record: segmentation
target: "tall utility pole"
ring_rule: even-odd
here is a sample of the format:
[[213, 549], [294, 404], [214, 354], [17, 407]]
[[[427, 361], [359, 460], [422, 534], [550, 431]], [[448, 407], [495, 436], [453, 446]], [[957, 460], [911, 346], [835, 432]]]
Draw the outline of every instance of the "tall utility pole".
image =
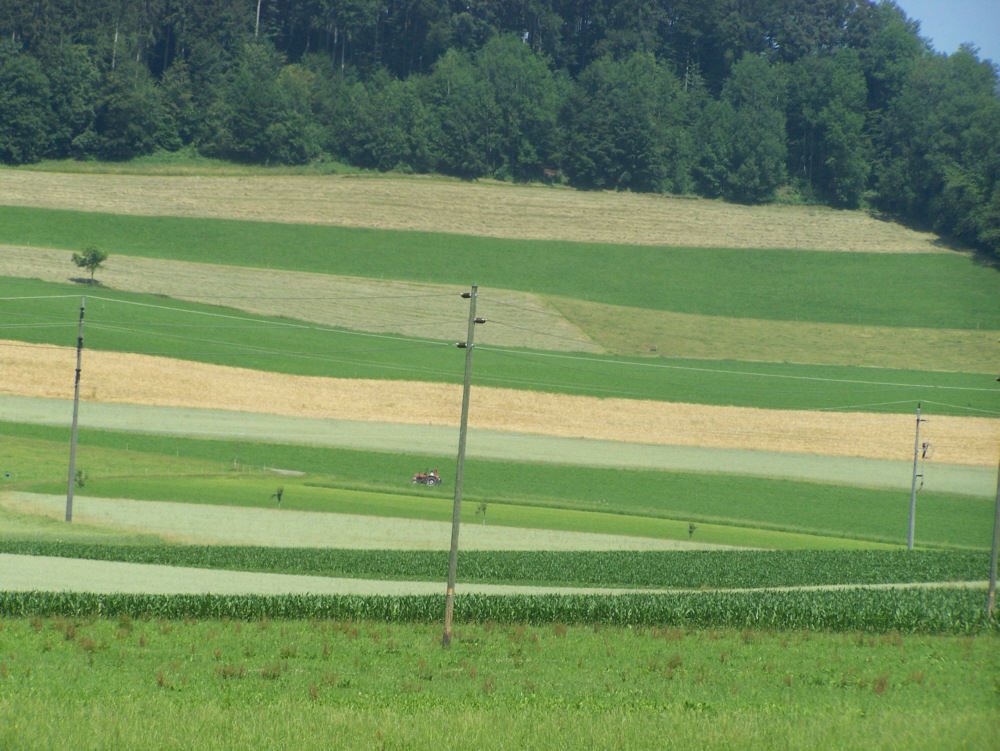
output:
[[1000, 466], [998, 466], [998, 475], [993, 536], [992, 543], [991, 566], [988, 595], [988, 616], [992, 618], [995, 605], [995, 600], [998, 558], [998, 545], [1000, 545]]
[[921, 404], [918, 402], [916, 413], [916, 424], [913, 467], [911, 491], [908, 539], [908, 550], [912, 551], [914, 544], [915, 518], [915, 509], [918, 473], [917, 469], [920, 450], [919, 430], [921, 421], [927, 421], [920, 418], [920, 412]]
[[78, 429], [78, 412], [83, 341], [84, 316], [85, 308], [85, 295], [81, 300], [77, 346], [77, 353], [75, 377], [74, 399], [71, 440], [65, 520], [67, 522], [72, 522], [72, 506], [74, 490], [76, 452]]
[[473, 284], [470, 292], [462, 293], [462, 297], [470, 301], [467, 337], [465, 342], [460, 342], [457, 346], [466, 350], [464, 382], [457, 463], [455, 481], [455, 491], [453, 508], [452, 529], [446, 599], [444, 631], [442, 642], [442, 646], [446, 647], [450, 646], [454, 605], [454, 591], [457, 573], [457, 558], [465, 451], [470, 396], [471, 364], [475, 325], [485, 323], [485, 318], [477, 318], [475, 314], [478, 286]]

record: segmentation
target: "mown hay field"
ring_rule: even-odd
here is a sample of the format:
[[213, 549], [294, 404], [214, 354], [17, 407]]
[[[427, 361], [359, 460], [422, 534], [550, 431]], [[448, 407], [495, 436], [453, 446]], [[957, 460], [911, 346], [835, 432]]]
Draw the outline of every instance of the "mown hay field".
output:
[[[725, 352], [727, 359], [764, 362], [783, 362], [989, 373], [997, 361], [997, 332], [985, 330], [917, 328], [765, 320], [648, 310], [490, 288], [478, 310], [488, 318], [516, 319], [516, 326], [484, 326], [476, 334], [480, 343], [548, 350], [712, 359]], [[109, 288], [210, 304], [221, 301], [217, 290], [225, 290], [227, 307], [243, 311], [365, 331], [459, 340], [465, 336], [464, 312], [456, 286], [166, 260], [116, 254], [99, 273], [102, 284]], [[70, 251], [0, 245], [0, 275], [62, 283], [75, 277]]]
[[60, 174], [6, 169], [0, 171], [0, 204], [136, 215], [205, 217], [449, 233], [508, 238], [694, 247], [767, 248], [904, 253], [946, 252], [934, 234], [914, 231], [860, 212], [839, 211], [818, 207], [780, 206], [749, 207], [708, 200], [621, 192], [587, 192], [558, 188], [521, 186], [485, 181], [471, 183], [435, 178], [368, 176], [171, 177], [128, 175]]
[[[103, 287], [217, 305], [223, 289], [226, 307], [248, 312], [364, 331], [392, 333], [455, 341], [465, 337], [467, 307], [458, 295], [468, 290], [454, 285], [410, 282], [155, 259], [116, 254], [99, 273]], [[589, 352], [603, 351], [581, 331], [537, 295], [515, 291], [491, 289], [485, 312], [516, 309], [518, 328], [487, 326], [480, 333], [480, 342], [509, 346]], [[64, 283], [78, 276], [69, 251], [0, 245], [0, 275]]]

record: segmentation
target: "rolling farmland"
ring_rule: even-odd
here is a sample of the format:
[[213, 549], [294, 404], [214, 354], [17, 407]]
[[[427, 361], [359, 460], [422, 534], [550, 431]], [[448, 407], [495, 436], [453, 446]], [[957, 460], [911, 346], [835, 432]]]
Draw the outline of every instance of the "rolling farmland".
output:
[[[668, 730], [711, 747], [712, 726], [735, 727], [766, 704], [786, 731], [762, 720], [746, 733], [784, 743], [820, 732], [827, 745], [888, 747], [905, 735], [908, 748], [979, 747], [995, 728], [995, 701], [981, 676], [995, 672], [997, 623], [982, 608], [1000, 439], [1000, 315], [996, 271], [926, 235], [863, 214], [798, 207], [737, 208], [714, 202], [416, 178], [63, 174], [2, 169], [0, 191], [0, 555], [8, 591], [0, 593], [0, 742], [22, 748], [95, 732], [135, 739], [137, 720], [110, 688], [87, 730], [67, 712], [46, 729], [33, 720], [63, 703], [52, 675], [72, 675], [76, 692], [95, 691], [77, 666], [82, 658], [97, 677], [115, 664], [156, 737], [226, 749], [225, 733], [170, 732], [181, 706], [199, 705], [194, 724], [204, 728], [252, 724], [249, 705], [283, 706], [305, 748], [315, 711], [359, 713], [343, 737], [404, 737], [414, 715], [454, 710], [470, 727], [516, 704], [526, 717], [478, 744], [491, 749], [535, 725], [543, 737], [560, 738], [555, 721], [599, 732], [645, 718], [635, 736], [607, 744], [637, 747]], [[436, 641], [452, 494], [466, 304], [458, 294], [478, 282], [486, 324], [477, 329], [454, 647], [442, 659]], [[87, 300], [74, 523], [62, 523], [77, 321], [82, 296]], [[917, 403], [921, 403], [917, 548], [904, 551]], [[112, 253], [95, 286], [76, 282], [69, 255], [93, 244]], [[270, 714], [270, 728], [241, 729], [229, 740], [269, 744], [293, 732]], [[446, 477], [441, 488], [412, 487], [408, 476], [433, 465]], [[419, 729], [418, 747], [456, 739], [429, 727]], [[865, 729], [839, 732], [847, 716], [867, 715]], [[576, 690], [554, 676], [564, 672], [594, 690]], [[790, 716], [788, 706], [810, 707], [807, 718]]]

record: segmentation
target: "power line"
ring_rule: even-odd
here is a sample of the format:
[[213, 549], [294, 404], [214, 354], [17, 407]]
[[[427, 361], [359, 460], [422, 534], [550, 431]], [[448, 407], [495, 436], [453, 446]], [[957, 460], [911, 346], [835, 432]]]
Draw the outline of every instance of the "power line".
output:
[[1000, 411], [991, 410], [987, 410], [958, 405], [955, 405], [928, 400], [924, 400], [924, 403], [947, 407], [954, 409], [964, 410], [986, 414], [995, 415], [1000, 415]]
[[[318, 331], [341, 335], [401, 341], [413, 341], [415, 337], [403, 337], [322, 325], [301, 323], [288, 323], [279, 321], [271, 322], [245, 316], [191, 310], [131, 301], [124, 301], [94, 296], [93, 299], [110, 302], [195, 315], [200, 315], [248, 322], [271, 328], [282, 328]], [[424, 341], [429, 344], [441, 344], [439, 340], [425, 339], [416, 339], [420, 341]]]
[[60, 323], [56, 322], [50, 323], [33, 323], [11, 324], [0, 324], [0, 329], [14, 329], [37, 328], [44, 328], [65, 327], [72, 326], [72, 324], [64, 322]]
[[39, 295], [37, 296], [22, 296], [0, 297], [0, 301], [13, 301], [28, 300], [51, 299], [77, 299], [80, 295]]
[[913, 404], [913, 399], [902, 400], [886, 402], [870, 403], [850, 405], [844, 405], [833, 407], [819, 407], [813, 409], [816, 411], [834, 411], [859, 409], [868, 407], [891, 406], [901, 404]]
[[[619, 366], [668, 370], [678, 370], [726, 375], [781, 379], [815, 382], [823, 382], [890, 387], [920, 388], [1000, 393], [997, 389], [991, 388], [886, 382], [786, 374], [779, 374], [688, 366], [672, 365], [657, 363], [647, 363], [623, 360], [611, 361], [589, 356], [527, 351], [516, 351], [519, 356], [563, 359]], [[481, 350], [494, 352], [515, 353], [515, 351], [503, 348], [480, 346]]]
[[499, 298], [480, 296], [481, 300], [494, 305], [498, 305], [518, 310], [524, 310], [539, 315], [543, 315], [558, 318], [564, 318], [563, 314], [557, 311], [538, 306], [525, 305], [504, 300]]
[[543, 331], [529, 327], [509, 323], [505, 321], [496, 319], [491, 317], [489, 320], [492, 325], [498, 325], [507, 328], [525, 332], [548, 338], [582, 344], [594, 345], [593, 340], [554, 333], [547, 331]]

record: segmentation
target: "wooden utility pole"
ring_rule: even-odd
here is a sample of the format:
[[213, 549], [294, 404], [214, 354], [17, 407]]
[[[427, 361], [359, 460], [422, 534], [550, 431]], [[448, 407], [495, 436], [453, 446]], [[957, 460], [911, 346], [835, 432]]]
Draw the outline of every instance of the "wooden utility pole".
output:
[[1000, 545], [1000, 466], [998, 466], [998, 476], [995, 506], [995, 514], [992, 544], [991, 565], [988, 595], [988, 615], [991, 619], [994, 612], [996, 595], [996, 585], [998, 561], [998, 545]]
[[465, 452], [470, 395], [471, 365], [475, 325], [487, 322], [483, 319], [475, 316], [478, 285], [472, 285], [471, 292], [463, 293], [462, 297], [470, 300], [467, 338], [465, 342], [460, 342], [457, 346], [466, 350], [465, 366], [457, 464], [456, 469], [451, 540], [446, 598], [444, 632], [441, 646], [450, 646], [454, 605], [454, 591], [457, 574], [457, 557]]
[[920, 412], [921, 404], [918, 403], [916, 414], [916, 424], [913, 467], [909, 519], [908, 541], [907, 548], [912, 551], [914, 546], [915, 518], [915, 507], [918, 475], [917, 470], [920, 451], [919, 429], [921, 421], [927, 421], [920, 418]]
[[83, 336], [85, 305], [85, 295], [81, 300], [77, 346], [77, 352], [75, 378], [70, 455], [68, 477], [68, 484], [65, 517], [66, 522], [72, 522], [72, 507], [74, 491], [76, 452], [78, 429], [78, 412], [83, 341]]

